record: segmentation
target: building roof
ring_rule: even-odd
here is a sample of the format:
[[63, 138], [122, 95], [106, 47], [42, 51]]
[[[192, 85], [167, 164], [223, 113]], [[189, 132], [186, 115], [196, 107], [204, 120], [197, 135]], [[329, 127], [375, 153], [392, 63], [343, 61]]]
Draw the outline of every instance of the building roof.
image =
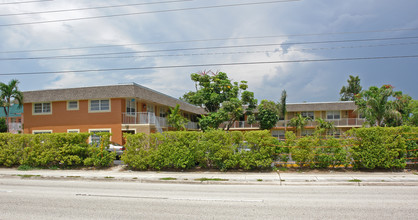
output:
[[344, 110], [353, 110], [357, 109], [357, 107], [353, 101], [338, 101], [334, 102], [321, 102], [301, 103], [288, 103], [286, 107], [287, 111], [290, 112], [314, 111], [323, 111]]
[[94, 99], [117, 98], [134, 98], [145, 101], [172, 107], [174, 107], [179, 104], [181, 110], [197, 114], [204, 114], [205, 111], [200, 107], [193, 105], [143, 86], [133, 83], [128, 84], [104, 86], [86, 87], [47, 90], [29, 91], [23, 92], [25, 103], [44, 102], [64, 101], [71, 100], [85, 100]]
[[[16, 104], [12, 104], [14, 105], [11, 105], [9, 111], [10, 111], [9, 116], [10, 117], [20, 117], [23, 112], [23, 106], [18, 107], [20, 106]], [[6, 117], [3, 107], [1, 107], [0, 110], [0, 118], [5, 117]]]

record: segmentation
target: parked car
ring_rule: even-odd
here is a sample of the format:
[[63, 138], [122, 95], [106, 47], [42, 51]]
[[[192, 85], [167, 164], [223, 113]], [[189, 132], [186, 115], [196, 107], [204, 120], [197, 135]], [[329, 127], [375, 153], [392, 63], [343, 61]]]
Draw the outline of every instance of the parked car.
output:
[[110, 143], [108, 148], [105, 149], [110, 152], [115, 152], [119, 158], [122, 155], [125, 149], [125, 147], [113, 142]]
[[[123, 153], [125, 149], [125, 147], [118, 144], [114, 142], [110, 142], [109, 146], [104, 149], [108, 151], [109, 152], [115, 152], [117, 156], [117, 158], [118, 160]], [[97, 145], [95, 146], [100, 147], [100, 142], [91, 142], [90, 145]]]

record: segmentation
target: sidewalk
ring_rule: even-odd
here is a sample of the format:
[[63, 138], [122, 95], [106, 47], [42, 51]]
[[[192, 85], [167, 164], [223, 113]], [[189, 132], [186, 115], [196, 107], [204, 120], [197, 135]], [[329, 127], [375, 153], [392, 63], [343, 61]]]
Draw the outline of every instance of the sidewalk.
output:
[[106, 170], [35, 170], [21, 171], [14, 168], [0, 168], [0, 178], [16, 178], [49, 179], [81, 180], [112, 181], [133, 181], [147, 183], [177, 183], [200, 184], [239, 184], [280, 185], [284, 186], [289, 185], [344, 185], [365, 186], [369, 185], [396, 186], [418, 186], [418, 173], [412, 172], [322, 172], [318, 173], [312, 172], [301, 173], [289, 172], [210, 172], [206, 171], [188, 172], [177, 172], [135, 171], [124, 170], [122, 166], [117, 166]]

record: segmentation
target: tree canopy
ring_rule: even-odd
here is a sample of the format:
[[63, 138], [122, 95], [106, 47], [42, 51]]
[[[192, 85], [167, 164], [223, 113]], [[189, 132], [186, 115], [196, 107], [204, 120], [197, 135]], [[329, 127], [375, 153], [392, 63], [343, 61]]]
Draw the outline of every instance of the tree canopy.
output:
[[260, 123], [260, 129], [267, 130], [269, 130], [275, 126], [279, 119], [277, 105], [272, 101], [264, 100], [263, 99], [258, 107], [258, 119]]
[[350, 75], [348, 81], [347, 79], [348, 85], [349, 86], [343, 86], [340, 91], [340, 101], [354, 101], [355, 99], [355, 95], [360, 93], [362, 89], [361, 85], [360, 84], [360, 80], [359, 76], [355, 76]]
[[[7, 84], [0, 82], [0, 106], [2, 106], [6, 116], [6, 123], [7, 127], [8, 127], [8, 120], [10, 112], [10, 107], [12, 103], [16, 103], [20, 106], [19, 107], [23, 105], [23, 94], [18, 88], [19, 81], [15, 79], [13, 79]], [[7, 128], [7, 132], [8, 131], [10, 130]]]
[[249, 116], [249, 121], [253, 122], [253, 111], [257, 106], [257, 101], [254, 97], [254, 93], [246, 90], [248, 89], [247, 81], [235, 82], [231, 82], [226, 73], [220, 72], [214, 73], [210, 71], [205, 72], [195, 73], [191, 74], [191, 78], [195, 83], [196, 91], [191, 91], [185, 94], [182, 99], [192, 104], [200, 106], [205, 109], [208, 113], [207, 115], [202, 117], [199, 121], [200, 126], [204, 131], [208, 128], [219, 128], [220, 125], [225, 122], [225, 127], [228, 131], [233, 123], [241, 118], [245, 115]]
[[402, 94], [402, 92], [395, 92], [392, 85], [384, 85], [380, 88], [373, 86], [368, 89], [355, 96], [355, 102], [358, 107], [359, 113], [363, 115], [371, 126], [399, 126], [403, 124], [408, 121], [412, 110], [413, 109], [409, 109], [410, 105], [411, 97], [407, 95]]

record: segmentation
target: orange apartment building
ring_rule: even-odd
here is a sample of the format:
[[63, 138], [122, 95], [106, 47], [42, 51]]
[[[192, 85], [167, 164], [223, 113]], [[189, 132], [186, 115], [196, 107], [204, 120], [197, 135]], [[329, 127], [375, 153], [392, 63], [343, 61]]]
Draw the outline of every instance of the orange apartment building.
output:
[[148, 88], [132, 83], [133, 84], [105, 86], [58, 89], [31, 91], [24, 92], [24, 133], [30, 134], [49, 133], [60, 133], [83, 132], [95, 133], [98, 132], [108, 132], [112, 133], [112, 141], [123, 145], [123, 133], [145, 133], [160, 132], [170, 129], [166, 119], [170, 107], [174, 107], [179, 103], [183, 115], [190, 120], [186, 127], [188, 130], [198, 129], [197, 123], [197, 116], [205, 113], [202, 108], [195, 106]]
[[[322, 102], [300, 103], [291, 103], [287, 104], [287, 114], [285, 118], [278, 121], [275, 127], [271, 129], [272, 135], [281, 139], [284, 139], [285, 130], [294, 131], [296, 129], [288, 125], [291, 119], [299, 114], [305, 117], [309, 117], [310, 119], [307, 123], [303, 132], [298, 134], [303, 136], [312, 134], [319, 123], [314, 119], [320, 118], [333, 123], [335, 127], [334, 135], [337, 136], [350, 129], [357, 127], [362, 127], [365, 121], [365, 119], [359, 116], [356, 111], [357, 107], [353, 101], [338, 101], [336, 102]], [[259, 130], [259, 124], [257, 123], [251, 125], [244, 121], [236, 121], [230, 130]]]

